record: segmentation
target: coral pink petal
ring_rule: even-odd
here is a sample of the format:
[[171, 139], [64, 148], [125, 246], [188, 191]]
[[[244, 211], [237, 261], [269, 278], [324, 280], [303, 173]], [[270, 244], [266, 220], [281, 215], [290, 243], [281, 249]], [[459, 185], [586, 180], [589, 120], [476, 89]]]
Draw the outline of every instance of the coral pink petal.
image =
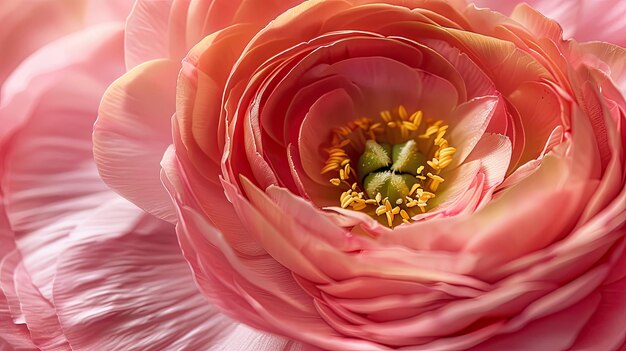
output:
[[472, 151], [482, 136], [496, 110], [498, 101], [498, 97], [494, 96], [484, 96], [486, 97], [475, 98], [458, 106], [451, 116], [446, 120], [450, 128], [450, 133], [447, 138], [451, 145], [458, 149], [449, 167], [452, 168], [462, 163]]
[[346, 77], [356, 84], [363, 93], [370, 113], [377, 113], [383, 110], [392, 109], [402, 104], [410, 111], [418, 109], [422, 110], [426, 116], [444, 116], [449, 114], [458, 103], [458, 93], [452, 83], [430, 73], [415, 69], [403, 63], [384, 57], [358, 57], [344, 60], [329, 66], [326, 72], [330, 74], [338, 74]]
[[[431, 200], [436, 209], [433, 209], [433, 214], [443, 210], [445, 214], [450, 215], [458, 214], [461, 211], [466, 209], [466, 203], [458, 203], [461, 199], [471, 188], [472, 184], [481, 170], [481, 162], [467, 162], [444, 174], [445, 183], [440, 187], [442, 188], [435, 199]], [[420, 218], [430, 216], [430, 211], [425, 214], [419, 216]]]
[[[366, 349], [377, 350], [382, 348], [369, 342], [350, 339], [346, 339], [334, 331], [316, 315], [307, 313], [297, 308], [290, 308], [278, 302], [279, 297], [268, 294], [250, 285], [245, 278], [240, 276], [233, 270], [233, 266], [222, 260], [228, 260], [233, 263], [232, 259], [237, 259], [224, 244], [220, 234], [198, 214], [194, 214], [190, 208], [182, 208], [182, 218], [181, 223], [185, 223], [187, 233], [179, 232], [182, 241], [195, 237], [199, 239], [197, 233], [201, 233], [204, 238], [196, 242], [193, 249], [183, 244], [183, 251], [196, 261], [190, 261], [202, 289], [210, 296], [220, 296], [219, 302], [225, 304], [224, 308], [241, 320], [247, 320], [249, 324], [270, 326], [274, 329], [278, 328], [283, 334], [320, 345], [326, 348], [337, 348], [348, 350], [361, 350]], [[269, 231], [276, 231], [263, 224], [255, 223], [255, 228], [262, 232], [258, 234], [276, 234]], [[299, 287], [294, 290], [289, 290], [289, 294], [298, 295], [303, 293]], [[238, 210], [248, 211], [253, 209], [242, 203], [245, 208], [239, 208]], [[202, 254], [201, 258], [193, 252], [199, 249]], [[221, 250], [213, 249], [216, 243]], [[206, 245], [207, 241], [213, 245]], [[236, 202], [243, 201], [239, 198]], [[308, 303], [313, 302], [308, 298]]]
[[[589, 185], [582, 183], [574, 182], [570, 183], [566, 181], [570, 171], [562, 158], [555, 157], [546, 157], [538, 170], [480, 211], [467, 223], [475, 229], [467, 229], [474, 234], [467, 243], [466, 250], [482, 255], [495, 250], [499, 252], [484, 259], [485, 263], [506, 262], [542, 248], [557, 239], [570, 224], [569, 218], [580, 213], [581, 205], [577, 201], [590, 191]], [[517, 245], [506, 245], [514, 240]], [[528, 222], [528, 218], [533, 218], [533, 222]], [[537, 207], [538, 202], [543, 205]], [[515, 204], [514, 209], [510, 204]]]
[[[587, 64], [600, 69], [607, 74], [618, 88], [621, 93], [626, 97], [626, 49], [615, 45], [599, 42], [591, 42], [589, 43], [582, 43], [579, 47], [585, 55], [590, 55], [596, 58], [596, 60], [585, 60]], [[583, 59], [588, 59], [588, 57], [584, 57]]]
[[[183, 152], [176, 156], [175, 148], [183, 148], [181, 141], [177, 136], [175, 145], [167, 149], [162, 161], [162, 178], [173, 198], [192, 198], [199, 208], [212, 219], [212, 225], [217, 227], [231, 247], [242, 254], [252, 256], [264, 255], [265, 251], [256, 240], [250, 236], [242, 222], [233, 209], [231, 202], [226, 197], [218, 175], [219, 167], [208, 162], [202, 170], [197, 169]], [[176, 125], [174, 125], [175, 135], [178, 135]], [[191, 189], [203, 190], [191, 193]]]
[[591, 349], [595, 348], [600, 350], [604, 349], [608, 350], [617, 349], [626, 342], [626, 338], [623, 326], [626, 325], [626, 301], [623, 296], [626, 296], [626, 278], [623, 278], [619, 281], [605, 285], [599, 290], [600, 302], [586, 326], [579, 335], [572, 349]]
[[179, 65], [166, 59], [147, 62], [136, 67], [111, 85], [103, 96], [93, 134], [94, 156], [101, 176], [106, 183], [116, 191], [148, 212], [171, 222], [175, 222], [175, 214], [167, 193], [160, 180], [160, 162], [167, 147], [172, 143], [171, 134], [171, 118], [175, 111], [175, 94]]
[[525, 141], [524, 150], [521, 157], [520, 162], [524, 163], [539, 156], [544, 148], [553, 130], [562, 123], [562, 116], [566, 112], [562, 110], [562, 106], [556, 93], [551, 87], [543, 83], [529, 82], [522, 85], [509, 96], [509, 100], [517, 109], [520, 114], [525, 134]]
[[[219, 118], [224, 111], [222, 105], [223, 91], [233, 65], [239, 57], [246, 44], [259, 28], [249, 24], [232, 26], [208, 36], [191, 49], [183, 61], [183, 65], [177, 88], [177, 96], [176, 117], [181, 129], [180, 133], [186, 148], [191, 149], [200, 149], [217, 164], [221, 157], [221, 151], [224, 147], [224, 122]], [[206, 133], [207, 129], [214, 133]]]
[[470, 162], [476, 160], [481, 163], [481, 171], [485, 176], [485, 186], [483, 196], [487, 192], [493, 192], [494, 188], [504, 181], [506, 173], [511, 161], [512, 150], [512, 146], [509, 138], [505, 136], [497, 134], [485, 133], [465, 162]]
[[[74, 350], [130, 349], [155, 350], [188, 348], [193, 349], [204, 348], [214, 343], [234, 326], [232, 322], [218, 312], [199, 294], [178, 246], [173, 225], [145, 215], [141, 210], [122, 200], [99, 212], [75, 231], [74, 236], [78, 237], [60, 258], [54, 286], [54, 302], [64, 331]], [[103, 262], [102, 257], [109, 258]]]
[[336, 89], [325, 94], [312, 105], [304, 120], [300, 129], [299, 142], [299, 152], [302, 165], [308, 177], [321, 185], [332, 187], [328, 181], [329, 177], [320, 173], [324, 166], [325, 161], [322, 146], [326, 144], [331, 134], [332, 129], [341, 127], [358, 117], [354, 104], [349, 94], [344, 89]]
[[512, 349], [529, 350], [557, 350], [570, 349], [571, 345], [575, 342], [577, 336], [584, 328], [598, 306], [599, 300], [598, 296], [594, 295], [562, 311], [535, 321], [520, 329], [508, 334], [498, 335], [479, 345], [471, 351], [495, 351]]

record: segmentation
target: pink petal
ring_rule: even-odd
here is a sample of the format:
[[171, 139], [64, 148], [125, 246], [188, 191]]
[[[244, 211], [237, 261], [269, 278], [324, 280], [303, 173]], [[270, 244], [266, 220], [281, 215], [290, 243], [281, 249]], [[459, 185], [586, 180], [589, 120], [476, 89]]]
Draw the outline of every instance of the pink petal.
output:
[[557, 22], [563, 29], [565, 39], [573, 38], [582, 41], [598, 40], [611, 42], [621, 46], [626, 46], [626, 35], [624, 35], [625, 24], [622, 20], [626, 14], [626, 4], [610, 0], [581, 0], [561, 1], [541, 0], [511, 1], [489, 0], [472, 0], [477, 6], [486, 7], [499, 11], [507, 15], [518, 13], [516, 19], [525, 24], [526, 16], [518, 16], [527, 9], [520, 10], [524, 5], [518, 7], [514, 13], [513, 10], [516, 6], [524, 2], [531, 6], [545, 16]]
[[126, 20], [131, 11], [134, 2], [131, 0], [110, 0], [105, 2], [98, 0], [86, 0], [86, 22], [91, 25], [111, 21], [118, 21], [122, 22]]
[[171, 222], [175, 222], [175, 215], [168, 195], [160, 180], [160, 162], [165, 150], [171, 142], [171, 119], [175, 109], [175, 92], [179, 66], [170, 60], [155, 60], [136, 67], [111, 85], [104, 95], [99, 110], [99, 116], [94, 128], [93, 138], [95, 159], [101, 176], [108, 185], [125, 197], [150, 213]]
[[487, 133], [483, 136], [465, 162], [477, 160], [481, 163], [481, 171], [485, 176], [485, 186], [483, 190], [483, 196], [487, 193], [492, 193], [497, 186], [503, 182], [511, 161], [512, 147], [510, 139], [503, 135]]
[[[489, 251], [497, 250], [499, 254], [485, 257], [484, 262], [505, 262], [537, 250], [559, 239], [565, 229], [572, 225], [571, 218], [576, 218], [581, 209], [580, 196], [589, 192], [591, 186], [575, 182], [564, 183], [569, 172], [562, 160], [551, 157], [545, 159], [537, 171], [477, 213], [470, 221], [475, 227], [469, 231], [476, 233], [467, 243], [466, 249], [472, 252], [483, 255]], [[533, 222], [528, 222], [527, 218], [533, 218]], [[516, 245], [507, 245], [513, 241]], [[538, 202], [543, 206], [537, 207]], [[514, 210], [510, 205], [515, 204]]]
[[512, 333], [494, 337], [476, 347], [474, 351], [491, 350], [503, 350], [515, 348], [526, 350], [552, 350], [569, 349], [579, 333], [583, 330], [590, 317], [598, 305], [598, 296], [592, 296], [579, 303], [559, 313], [556, 313], [534, 322], [523, 328]]
[[143, 62], [160, 58], [170, 58], [177, 62], [195, 45], [207, 36], [234, 24], [253, 23], [257, 26], [264, 26], [277, 16], [289, 8], [299, 4], [302, 0], [205, 0], [186, 1], [174, 0], [162, 0], [158, 1], [140, 0], [136, 2], [127, 24], [127, 53], [126, 62], [129, 69]]
[[626, 302], [624, 298], [626, 294], [626, 279], [621, 279], [620, 281], [602, 286], [599, 291], [600, 299], [599, 303], [585, 328], [584, 327], [571, 349], [604, 349], [608, 350], [617, 349], [626, 342], [626, 337], [623, 326], [626, 325]]
[[259, 331], [251, 328], [243, 324], [238, 324], [235, 328], [230, 330], [231, 331], [207, 350], [212, 351], [298, 351], [313, 351], [317, 349], [290, 339]]
[[170, 13], [174, 0], [153, 1], [149, 0], [139, 0], [135, 2], [129, 17], [125, 34], [127, 45], [125, 52], [126, 67], [129, 70], [142, 63], [152, 60], [163, 58], [170, 58], [169, 43], [169, 38], [168, 34]]
[[[58, 85], [59, 71], [81, 71], [78, 67], [82, 65], [87, 72], [98, 80], [103, 80], [108, 84], [124, 70], [119, 66], [115, 59], [111, 64], [98, 66], [94, 63], [100, 57], [105, 59], [109, 55], [114, 56], [122, 50], [121, 26], [116, 24], [93, 27], [75, 34], [69, 35], [42, 48], [25, 60], [12, 74], [2, 87], [2, 100], [0, 117], [4, 127], [0, 131], [0, 141], [7, 137], [12, 131], [16, 129], [30, 117], [40, 95]], [[87, 45], [85, 44], [95, 37], [105, 41], [100, 45]], [[97, 70], [90, 70], [92, 66], [100, 68]]]
[[[179, 233], [181, 241], [194, 240], [193, 246], [183, 245], [183, 249], [188, 255], [197, 277], [201, 282], [200, 287], [208, 296], [216, 300], [220, 307], [249, 324], [259, 325], [266, 329], [277, 331], [299, 339], [329, 348], [339, 348], [348, 350], [377, 349], [377, 345], [364, 341], [346, 339], [327, 326], [314, 311], [307, 310], [312, 301], [298, 286], [284, 286], [286, 295], [276, 296], [271, 283], [267, 287], [252, 285], [247, 279], [254, 276], [242, 276], [237, 271], [244, 273], [242, 263], [250, 258], [236, 257], [215, 229], [199, 215], [189, 208], [183, 207], [181, 212], [185, 229]], [[242, 206], [237, 209], [244, 216], [255, 221], [248, 228], [259, 232], [254, 235], [269, 235], [276, 236], [276, 229], [259, 217], [248, 217], [256, 212], [253, 208], [243, 202], [243, 199], [237, 199], [234, 203]], [[288, 300], [299, 301], [300, 307], [295, 308], [284, 305]], [[276, 276], [267, 278], [287, 282], [284, 275], [280, 273]], [[286, 248], [283, 242], [272, 244], [264, 238], [264, 244]], [[254, 269], [254, 264], [245, 270]], [[194, 253], [199, 251], [201, 255]]]
[[344, 76], [356, 84], [363, 93], [370, 113], [377, 113], [386, 109], [391, 109], [401, 104], [411, 111], [418, 109], [422, 110], [426, 116], [448, 116], [458, 102], [458, 93], [454, 86], [448, 81], [431, 73], [415, 69], [403, 63], [384, 57], [358, 57], [344, 60], [329, 66], [325, 72]]
[[[56, 257], [49, 254], [65, 244], [69, 232], [83, 220], [86, 212], [112, 196], [109, 190], [100, 181], [92, 161], [91, 134], [93, 119], [101, 95], [107, 84], [123, 70], [122, 55], [122, 35], [118, 28], [107, 27], [82, 32], [48, 47], [50, 56], [37, 56], [25, 63], [24, 68], [45, 66], [48, 58], [54, 67], [56, 60], [78, 51], [75, 61], [66, 62], [63, 70], [32, 79], [29, 86], [13, 92], [0, 109], [0, 120], [10, 121], [16, 111], [22, 126], [11, 136], [9, 146], [2, 155], [3, 167], [0, 180], [8, 219], [15, 233], [17, 245], [24, 259], [24, 263], [35, 285], [49, 301]], [[23, 100], [30, 101], [32, 109], [24, 109]], [[99, 40], [93, 41], [93, 35], [98, 35]]]
[[482, 136], [496, 110], [498, 99], [496, 96], [484, 96], [486, 97], [475, 98], [458, 106], [450, 118], [447, 118], [447, 122], [450, 127], [451, 132], [447, 138], [449, 141], [457, 150], [452, 163], [449, 167], [452, 168], [462, 163], [472, 151]]
[[26, 271], [24, 264], [20, 264], [14, 273], [14, 278], [16, 282], [16, 289], [23, 314], [32, 338], [35, 344], [42, 349], [68, 349], [69, 345], [59, 323], [54, 306], [45, 298], [41, 294], [33, 284], [29, 275]]
[[16, 347], [35, 348], [34, 343], [27, 327], [17, 298], [17, 294], [13, 277], [13, 272], [19, 261], [20, 257], [17, 251], [13, 251], [8, 255], [4, 256], [0, 261], [0, 338], [4, 338], [9, 343]]
[[538, 10], [547, 16], [554, 19], [563, 26], [565, 38], [574, 38], [580, 41], [584, 41], [597, 40], [610, 42], [622, 46], [626, 46], [626, 36], [624, 33], [626, 26], [622, 20], [626, 14], [626, 4], [622, 2], [617, 2], [609, 0], [582, 0], [557, 3], [545, 0], [537, 2], [535, 6]]
[[[70, 343], [75, 350], [130, 349], [155, 350], [189, 348], [193, 349], [204, 348], [214, 343], [233, 327], [233, 323], [215, 310], [198, 292], [190, 274], [189, 269], [179, 250], [173, 227], [169, 224], [145, 215], [138, 209], [129, 204], [118, 203], [110, 210], [101, 212], [75, 232], [77, 239], [60, 257], [54, 287], [54, 300], [61, 324]], [[110, 227], [114, 222], [127, 226], [124, 230]], [[97, 240], [93, 240], [94, 232], [102, 233]], [[109, 257], [105, 262], [101, 257]]]
[[[424, 214], [413, 217], [416, 219], [434, 217], [439, 214], [443, 214], [447, 216], [452, 216], [466, 211], [473, 212], [476, 207], [470, 207], [468, 201], [475, 189], [475, 184], [482, 167], [481, 162], [465, 162], [458, 167], [445, 173], [444, 179], [446, 184], [442, 185], [435, 199], [432, 200], [432, 205], [436, 207]], [[479, 194], [483, 193], [479, 190]]]
[[312, 105], [304, 120], [300, 129], [299, 142], [299, 154], [301, 159], [301, 163], [306, 175], [320, 186], [331, 187], [328, 175], [319, 174], [324, 166], [324, 154], [321, 148], [328, 142], [332, 129], [341, 127], [359, 117], [349, 93], [342, 89], [336, 89], [325, 94]]
[[[587, 64], [600, 69], [608, 75], [623, 95], [626, 95], [626, 49], [615, 45], [599, 42], [592, 42], [588, 43], [583, 43], [579, 45], [579, 49], [588, 56], [583, 58]], [[596, 60], [590, 60], [594, 58], [595, 56]]]
[[509, 96], [509, 100], [515, 107], [519, 113], [524, 131], [525, 142], [524, 149], [521, 158], [518, 162], [525, 163], [530, 160], [539, 157], [551, 134], [554, 129], [561, 124], [566, 112], [560, 102], [561, 98], [557, 94], [551, 87], [544, 83], [528, 82], [521, 86]]
[[[197, 205], [211, 220], [212, 224], [223, 234], [225, 239], [233, 249], [245, 255], [253, 256], [264, 255], [265, 251], [255, 239], [250, 236], [241, 220], [234, 211], [231, 203], [224, 193], [224, 189], [221, 184], [217, 165], [208, 166], [200, 171], [194, 166], [183, 151], [177, 156], [174, 148], [183, 148], [181, 140], [177, 136], [175, 145], [167, 149], [162, 161], [162, 180], [174, 198], [191, 198]], [[174, 125], [174, 134], [178, 135], [177, 127]]]
[[0, 12], [0, 21], [2, 25], [0, 29], [0, 44], [3, 54], [0, 60], [0, 86], [21, 61], [40, 47], [81, 27], [81, 9], [78, 3], [72, 0], [42, 0], [25, 2], [20, 1], [8, 0], [3, 2]]

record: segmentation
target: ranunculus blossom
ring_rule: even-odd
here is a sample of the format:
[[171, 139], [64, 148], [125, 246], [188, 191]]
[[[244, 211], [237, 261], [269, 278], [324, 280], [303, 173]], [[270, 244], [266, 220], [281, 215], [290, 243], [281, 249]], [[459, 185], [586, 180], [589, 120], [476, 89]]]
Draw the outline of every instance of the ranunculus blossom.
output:
[[18, 349], [187, 349], [472, 350], [617, 350], [626, 347], [626, 61], [624, 8], [619, 1], [601, 0], [595, 9], [585, 1], [562, 3], [539, 1], [509, 7], [508, 2], [451, 0], [167, 1], [136, 0], [126, 23], [93, 27], [46, 46], [22, 64], [5, 83], [0, 121], [10, 127], [0, 133], [0, 241], [0, 342]]

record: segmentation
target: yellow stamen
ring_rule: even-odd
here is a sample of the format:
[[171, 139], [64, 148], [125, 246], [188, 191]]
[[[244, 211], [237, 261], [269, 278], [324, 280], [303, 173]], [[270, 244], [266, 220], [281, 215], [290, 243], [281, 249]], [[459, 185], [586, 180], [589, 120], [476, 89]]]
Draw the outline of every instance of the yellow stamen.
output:
[[386, 206], [382, 205], [380, 206], [376, 209], [375, 213], [380, 216], [381, 215], [387, 212]]
[[411, 219], [410, 218], [410, 216], [408, 214], [405, 210], [401, 210], [400, 213], [401, 217], [405, 220]]
[[380, 203], [382, 199], [382, 195], [379, 193], [377, 193], [377, 195], [375, 197], [376, 202], [379, 203]]
[[364, 203], [355, 203], [357, 204], [353, 204], [352, 209], [356, 211], [359, 211], [364, 209], [368, 206]]
[[421, 186], [419, 185], [421, 184], [418, 183], [414, 184], [411, 188], [411, 189], [409, 193], [409, 195], [411, 195]]
[[390, 211], [386, 211], [388, 212], [385, 212], [387, 219], [389, 228], [393, 226], [393, 222], [394, 216]]
[[328, 164], [322, 169], [321, 174], [324, 174], [329, 172], [340, 168], [340, 165], [335, 163], [330, 163], [332, 164]]
[[402, 105], [400, 105], [398, 109], [398, 115], [399, 115], [401, 119], [406, 120], [408, 118], [408, 114], [406, 108]]
[[345, 198], [343, 202], [342, 200], [341, 207], [345, 209], [346, 208], [355, 200], [352, 196], [349, 196]]

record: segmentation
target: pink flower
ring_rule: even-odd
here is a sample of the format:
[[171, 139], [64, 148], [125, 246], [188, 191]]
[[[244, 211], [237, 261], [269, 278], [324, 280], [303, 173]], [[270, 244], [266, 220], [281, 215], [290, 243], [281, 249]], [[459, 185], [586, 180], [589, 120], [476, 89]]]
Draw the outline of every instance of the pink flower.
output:
[[[0, 133], [0, 345], [21, 349], [347, 349], [610, 350], [624, 348], [626, 304], [625, 224], [626, 216], [625, 50], [609, 43], [562, 40], [560, 26], [526, 5], [520, 5], [508, 16], [455, 1], [249, 1], [137, 1], [123, 31], [119, 23], [93, 27], [42, 48], [19, 67], [3, 87], [0, 121], [9, 127]], [[622, 23], [571, 21], [581, 7], [551, 5], [538, 1], [532, 4], [566, 24], [566, 37], [589, 38], [588, 24], [607, 29], [599, 36], [623, 44]], [[104, 88], [121, 75], [104, 93], [92, 141], [98, 172], [111, 188], [146, 211], [148, 215], [104, 187], [91, 158], [90, 127]]]

